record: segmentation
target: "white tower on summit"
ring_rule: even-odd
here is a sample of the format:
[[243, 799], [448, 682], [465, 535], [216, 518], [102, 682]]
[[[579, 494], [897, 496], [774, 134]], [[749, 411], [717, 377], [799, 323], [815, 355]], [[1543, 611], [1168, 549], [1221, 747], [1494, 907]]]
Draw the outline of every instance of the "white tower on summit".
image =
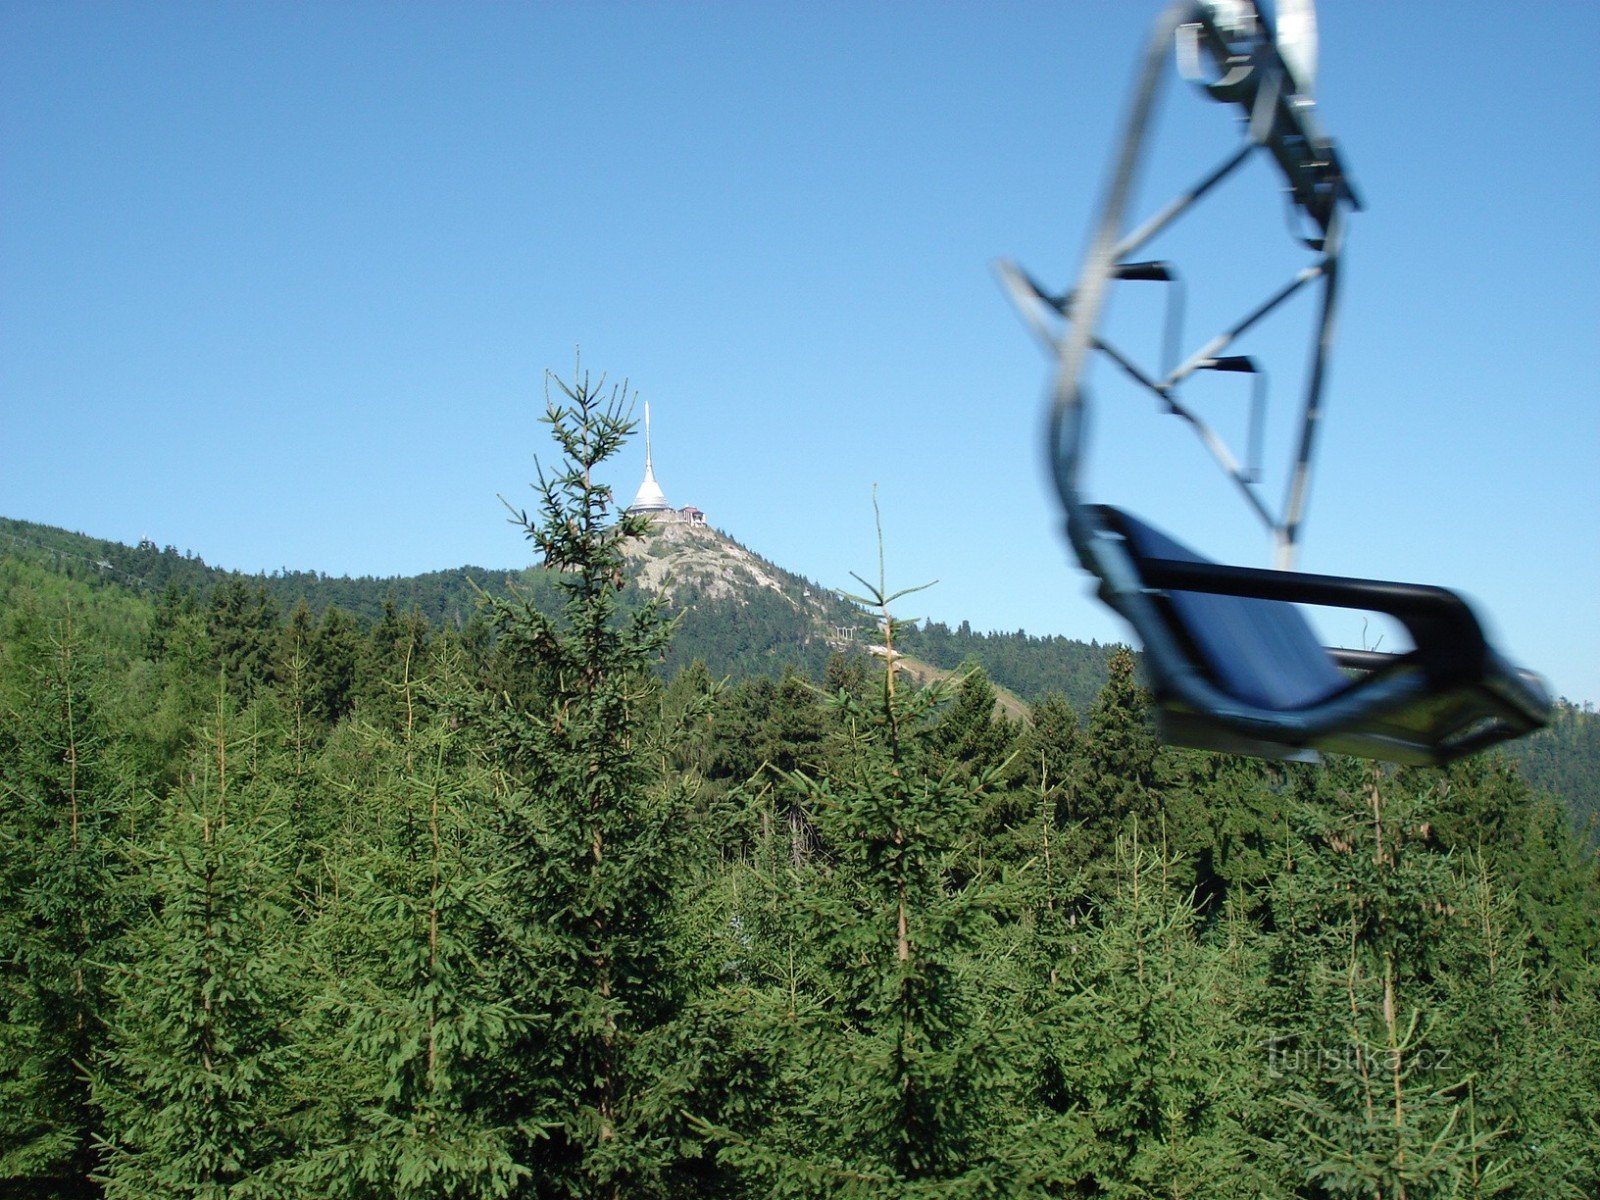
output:
[[646, 459], [644, 477], [633, 501], [627, 509], [627, 513], [657, 513], [673, 511], [653, 473], [651, 449], [650, 414], [649, 403], [644, 404], [646, 444]]

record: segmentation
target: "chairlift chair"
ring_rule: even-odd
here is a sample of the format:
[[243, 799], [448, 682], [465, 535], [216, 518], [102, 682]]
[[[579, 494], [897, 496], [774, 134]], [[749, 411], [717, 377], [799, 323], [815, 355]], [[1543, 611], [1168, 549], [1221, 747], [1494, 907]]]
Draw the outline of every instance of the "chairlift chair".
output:
[[[1098, 578], [1100, 597], [1127, 620], [1141, 642], [1159, 731], [1172, 744], [1273, 758], [1312, 760], [1325, 750], [1408, 764], [1440, 764], [1534, 730], [1546, 723], [1551, 700], [1540, 679], [1507, 663], [1487, 642], [1479, 622], [1461, 596], [1438, 587], [1300, 573], [1291, 569], [1304, 518], [1329, 353], [1345, 218], [1362, 204], [1332, 141], [1316, 126], [1311, 92], [1315, 35], [1310, 0], [1279, 0], [1279, 29], [1252, 0], [1175, 0], [1157, 23], [1136, 82], [1131, 109], [1085, 264], [1072, 291], [1053, 295], [1015, 265], [1000, 263], [1001, 282], [1056, 362], [1046, 444], [1070, 542], [1081, 564]], [[1306, 267], [1187, 357], [1151, 370], [1113, 344], [1101, 327], [1108, 293], [1117, 284], [1182, 285], [1175, 263], [1138, 257], [1148, 244], [1257, 152], [1268, 154], [1287, 185], [1288, 202], [1310, 231], [1299, 238], [1314, 257]], [[1278, 566], [1270, 570], [1214, 563], [1135, 515], [1085, 498], [1079, 482], [1086, 448], [1087, 369], [1096, 358], [1109, 361], [1193, 430], [1272, 535]], [[1218, 166], [1132, 231], [1123, 230], [1133, 182], [1150, 140], [1157, 94], [1174, 44], [1181, 71], [1214, 100], [1243, 109], [1244, 137]], [[1252, 358], [1227, 353], [1238, 338], [1304, 287], [1320, 290], [1296, 447], [1281, 512], [1270, 509], [1260, 495], [1259, 444], [1264, 371]], [[1254, 375], [1249, 454], [1243, 463], [1182, 395], [1183, 383], [1203, 370]], [[1407, 629], [1415, 648], [1399, 653], [1323, 648], [1299, 605], [1338, 607], [1387, 614]], [[1168, 346], [1176, 344], [1169, 305]]]

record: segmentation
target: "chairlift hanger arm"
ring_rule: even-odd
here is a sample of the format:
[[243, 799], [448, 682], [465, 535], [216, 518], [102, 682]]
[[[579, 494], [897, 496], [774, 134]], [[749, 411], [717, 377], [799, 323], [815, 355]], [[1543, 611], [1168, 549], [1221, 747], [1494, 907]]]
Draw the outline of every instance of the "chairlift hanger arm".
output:
[[[1316, 124], [1309, 80], [1301, 78], [1289, 63], [1265, 13], [1250, 4], [1251, 18], [1228, 30], [1215, 3], [1192, 3], [1190, 17], [1179, 24], [1177, 34], [1180, 69], [1218, 101], [1238, 103], [1246, 112], [1253, 141], [1268, 148], [1287, 181], [1295, 201], [1326, 232], [1329, 219], [1342, 202], [1359, 212], [1364, 206], [1334, 144]], [[1218, 78], [1207, 82], [1200, 77], [1199, 54], [1203, 50], [1218, 72]]]
[[[1251, 0], [1175, 0], [1158, 21], [1142, 63], [1089, 254], [1076, 287], [1060, 295], [1047, 292], [1019, 270], [1003, 266], [1001, 274], [1018, 309], [1058, 363], [1052, 409], [1085, 405], [1084, 381], [1090, 360], [1103, 353], [1139, 385], [1157, 396], [1169, 412], [1185, 420], [1270, 533], [1278, 567], [1290, 567], [1309, 497], [1315, 430], [1333, 337], [1333, 299], [1345, 208], [1359, 202], [1329, 141], [1314, 125], [1311, 101], [1274, 41], [1271, 28]], [[1162, 279], [1177, 288], [1178, 272], [1168, 263], [1156, 274], [1131, 258], [1259, 150], [1272, 154], [1293, 205], [1319, 226], [1319, 237], [1301, 239], [1318, 254], [1312, 262], [1244, 314], [1179, 360], [1173, 323], [1178, 306], [1169, 304], [1168, 331], [1159, 368], [1148, 366], [1112, 345], [1100, 326], [1109, 289], [1122, 280]], [[1197, 371], [1207, 369], [1246, 333], [1313, 282], [1320, 295], [1319, 322], [1312, 332], [1313, 357], [1300, 400], [1301, 432], [1289, 463], [1282, 506], [1275, 512], [1258, 493], [1263, 478], [1252, 447], [1246, 468], [1218, 432], [1182, 400], [1181, 385]], [[1195, 48], [1187, 74], [1195, 79], [1201, 55], [1209, 55], [1228, 86], [1201, 85], [1213, 100], [1241, 105], [1248, 122], [1241, 144], [1196, 184], [1128, 234], [1123, 224], [1155, 124], [1158, 99], [1176, 37], [1181, 52], [1187, 40]], [[1084, 424], [1057, 410], [1050, 418], [1052, 469], [1068, 513], [1077, 501]], [[1254, 435], [1266, 399], [1262, 376], [1258, 375], [1250, 429]], [[1052, 312], [1068, 322], [1058, 334], [1048, 319]]]

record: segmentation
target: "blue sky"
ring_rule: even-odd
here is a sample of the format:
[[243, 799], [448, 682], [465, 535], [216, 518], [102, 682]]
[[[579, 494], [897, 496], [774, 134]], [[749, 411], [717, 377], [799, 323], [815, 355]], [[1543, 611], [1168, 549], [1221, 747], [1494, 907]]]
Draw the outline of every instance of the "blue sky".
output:
[[[544, 370], [605, 372], [653, 404], [657, 474], [667, 493], [771, 560], [831, 586], [876, 568], [871, 489], [879, 487], [891, 584], [938, 582], [904, 613], [991, 628], [1121, 641], [1126, 632], [1092, 601], [1061, 540], [1037, 445], [1046, 366], [994, 284], [989, 264], [1004, 255], [1065, 286], [1074, 273], [1152, 3], [138, 4], [11, 1], [0, 8], [0, 513], [130, 542], [146, 536], [235, 569], [393, 575], [457, 565], [521, 566], [529, 557], [495, 497], [521, 500], [547, 442], [539, 424]], [[1590, 364], [1600, 340], [1596, 297], [1600, 11], [1588, 0], [1529, 5], [1324, 2], [1319, 106], [1370, 206], [1353, 219], [1322, 454], [1300, 565], [1310, 570], [1446, 584], [1472, 596], [1507, 650], [1575, 700], [1600, 700], [1600, 425]], [[1190, 470], [1200, 455], [1136, 400], [1108, 418], [1095, 489], [1236, 561], [1266, 562], [1266, 546], [1221, 478]], [[1223, 212], [1242, 273], [1274, 270], [1283, 228], [1265, 169]], [[1187, 179], [1188, 121], [1227, 137], [1229, 117], [1172, 89], [1173, 175], [1154, 174], [1144, 199]], [[617, 465], [616, 488], [630, 497], [642, 467], [642, 444]], [[1330, 635], [1355, 643], [1373, 634], [1336, 618]], [[1295, 405], [1287, 390], [1274, 399], [1274, 433]]]

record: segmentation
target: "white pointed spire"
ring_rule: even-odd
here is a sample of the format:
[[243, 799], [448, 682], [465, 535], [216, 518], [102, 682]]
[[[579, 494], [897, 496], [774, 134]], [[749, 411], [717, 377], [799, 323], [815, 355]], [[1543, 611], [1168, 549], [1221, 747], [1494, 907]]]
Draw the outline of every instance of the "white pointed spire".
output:
[[670, 506], [654, 476], [652, 458], [649, 403], [645, 401], [646, 463], [644, 477], [633, 501], [627, 511], [631, 513], [642, 512], [656, 512], [670, 510]]

